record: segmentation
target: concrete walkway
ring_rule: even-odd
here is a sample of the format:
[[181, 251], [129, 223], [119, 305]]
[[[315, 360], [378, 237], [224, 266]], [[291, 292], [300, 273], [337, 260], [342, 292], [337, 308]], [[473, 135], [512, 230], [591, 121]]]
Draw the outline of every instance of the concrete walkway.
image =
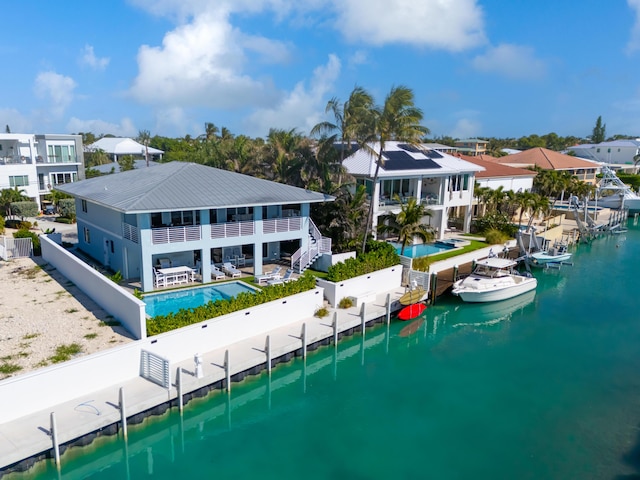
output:
[[[131, 417], [177, 398], [177, 385], [174, 378], [172, 388], [166, 389], [139, 376], [117, 385], [107, 385], [102, 390], [90, 392], [83, 396], [4, 424], [0, 425], [0, 469], [43, 453], [52, 458], [51, 413], [55, 413], [58, 444], [63, 444], [100, 430], [120, 421], [119, 394], [121, 387], [124, 393], [126, 417]], [[202, 353], [203, 359], [203, 378], [196, 378], [194, 361], [189, 360], [170, 365], [174, 372], [182, 371], [182, 395], [225, 380], [226, 376], [224, 366], [227, 349], [229, 353], [229, 376], [266, 365], [265, 334], [247, 339], [217, 350]], [[301, 333], [304, 324], [306, 328], [306, 344], [310, 345], [333, 337], [332, 321], [336, 313], [338, 332], [345, 332], [362, 325], [361, 309], [353, 307], [349, 309], [330, 309], [330, 315], [321, 319], [314, 317], [302, 319], [285, 327], [269, 332], [272, 359], [299, 351], [302, 347]], [[365, 306], [365, 322], [386, 317], [387, 311], [386, 304], [388, 294], [390, 299], [389, 311], [397, 311], [400, 307], [397, 300], [406, 291], [401, 286], [376, 296], [375, 300]]]

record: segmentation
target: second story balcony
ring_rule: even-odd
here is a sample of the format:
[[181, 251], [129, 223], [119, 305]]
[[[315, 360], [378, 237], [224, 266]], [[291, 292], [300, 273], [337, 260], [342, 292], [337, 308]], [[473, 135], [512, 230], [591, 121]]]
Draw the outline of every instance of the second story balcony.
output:
[[36, 164], [60, 164], [75, 163], [79, 163], [80, 161], [76, 155], [66, 154], [68, 155], [48, 155], [44, 156], [38, 155], [36, 158]]

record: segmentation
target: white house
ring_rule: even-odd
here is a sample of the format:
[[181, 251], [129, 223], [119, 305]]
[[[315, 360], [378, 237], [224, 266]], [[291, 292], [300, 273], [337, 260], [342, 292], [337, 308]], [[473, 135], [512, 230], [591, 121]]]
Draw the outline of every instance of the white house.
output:
[[497, 158], [487, 155], [471, 156], [459, 155], [462, 159], [475, 164], [484, 168], [484, 171], [476, 173], [476, 184], [480, 187], [486, 187], [495, 190], [501, 187], [505, 191], [521, 192], [526, 191], [531, 191], [533, 185], [533, 181], [537, 173], [529, 169], [513, 167], [505, 164], [499, 163]]
[[633, 140], [619, 140], [604, 142], [597, 144], [585, 144], [573, 146], [566, 150], [571, 151], [577, 156], [585, 159], [617, 165], [626, 165], [634, 163], [634, 157], [640, 153], [640, 138]]
[[42, 202], [46, 194], [50, 193], [52, 189], [63, 184], [72, 183], [84, 178], [84, 160], [82, 144], [82, 139], [81, 135], [33, 134], [25, 134], [3, 133], [0, 137], [0, 189], [17, 187], [22, 191], [42, 208]]
[[331, 240], [322, 236], [310, 218], [310, 204], [334, 199], [324, 194], [197, 164], [184, 162], [170, 162], [150, 168], [137, 169], [62, 186], [60, 190], [76, 197], [78, 248], [114, 271], [120, 271], [124, 279], [140, 279], [143, 292], [159, 286], [154, 282], [155, 268], [163, 265], [200, 268], [203, 283], [210, 282], [213, 267], [229, 261], [242, 266], [252, 265], [255, 275], [262, 274], [264, 262], [289, 261], [292, 269], [299, 272], [307, 268], [320, 255], [331, 251]]
[[[482, 167], [447, 154], [426, 148], [422, 146], [417, 147], [400, 142], [386, 142], [382, 157], [384, 164], [380, 166], [377, 182], [373, 185], [377, 157], [362, 148], [346, 159], [343, 164], [349, 173], [356, 178], [358, 184], [365, 185], [367, 193], [374, 204], [374, 216], [373, 220], [374, 232], [378, 222], [378, 217], [391, 212], [396, 213], [400, 212], [400, 203], [412, 196], [431, 210], [433, 216], [425, 217], [424, 221], [435, 229], [439, 239], [445, 234], [450, 216], [462, 219], [465, 231], [469, 229], [471, 217], [471, 210], [476, 173], [482, 171]], [[372, 149], [378, 153], [380, 144], [371, 144]]]
[[139, 159], [141, 158], [147, 160], [147, 155], [149, 160], [161, 160], [164, 151], [151, 147], [146, 146], [130, 138], [120, 137], [104, 137], [91, 144], [87, 145], [85, 148], [87, 152], [93, 152], [99, 150], [103, 151], [111, 156], [113, 161], [117, 163], [119, 157], [129, 155]]

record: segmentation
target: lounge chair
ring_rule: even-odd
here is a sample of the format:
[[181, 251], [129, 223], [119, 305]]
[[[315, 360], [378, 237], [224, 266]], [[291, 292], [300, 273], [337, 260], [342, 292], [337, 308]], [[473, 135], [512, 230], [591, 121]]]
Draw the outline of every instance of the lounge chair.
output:
[[275, 280], [280, 279], [280, 272], [282, 268], [281, 266], [276, 266], [271, 272], [267, 272], [259, 275], [255, 275], [255, 281], [259, 284], [263, 283], [263, 282], [267, 283], [267, 282]]
[[220, 270], [214, 265], [212, 263], [211, 268], [211, 277], [215, 280], [220, 280], [226, 278], [226, 277], [225, 273]]
[[279, 275], [277, 277], [267, 281], [267, 285], [283, 284], [293, 280], [292, 276], [293, 272], [293, 270], [291, 269], [287, 269], [283, 277], [281, 279]]
[[240, 277], [241, 275], [241, 271], [235, 268], [231, 263], [227, 262], [225, 262], [224, 264], [223, 262], [222, 270], [228, 275], [232, 278]]

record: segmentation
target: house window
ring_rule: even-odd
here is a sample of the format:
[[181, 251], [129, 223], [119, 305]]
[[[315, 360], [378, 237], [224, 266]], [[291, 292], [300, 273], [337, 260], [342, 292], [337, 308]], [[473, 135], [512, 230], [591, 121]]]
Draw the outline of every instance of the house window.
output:
[[77, 176], [76, 172], [71, 172], [67, 173], [55, 173], [50, 176], [54, 185], [64, 184], [67, 183], [71, 183], [77, 180]]
[[597, 148], [596, 152], [599, 153], [600, 153], [600, 148]]
[[87, 227], [83, 227], [83, 233], [84, 241], [86, 244], [90, 244], [91, 243], [90, 238], [90, 231]]
[[87, 201], [85, 200], [81, 200], [81, 205], [82, 211], [86, 213], [87, 211]]
[[[200, 223], [199, 211], [195, 211], [195, 216], [193, 211], [175, 211], [171, 213], [171, 224], [174, 226], [199, 225]], [[194, 222], [194, 217], [196, 218]]]
[[114, 252], [114, 244], [113, 240], [110, 240], [110, 248], [112, 255]]
[[20, 175], [18, 176], [11, 176], [9, 177], [10, 187], [14, 187], [27, 186], [29, 185], [29, 180], [27, 175]]
[[253, 218], [253, 207], [239, 207], [235, 208], [227, 208], [227, 222], [246, 221], [251, 221]]

